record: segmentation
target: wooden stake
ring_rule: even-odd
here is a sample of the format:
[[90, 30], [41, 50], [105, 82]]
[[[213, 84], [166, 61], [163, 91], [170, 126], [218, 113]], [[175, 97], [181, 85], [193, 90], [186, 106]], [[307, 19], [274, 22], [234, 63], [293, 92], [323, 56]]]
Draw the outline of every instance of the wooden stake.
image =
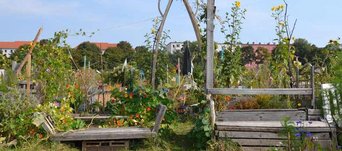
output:
[[30, 87], [31, 81], [30, 83], [31, 79], [31, 61], [32, 51], [34, 48], [42, 31], [42, 28], [40, 28], [37, 33], [30, 48], [28, 53], [25, 57], [23, 61], [20, 65], [16, 73], [18, 76], [20, 72], [26, 61], [27, 61], [26, 72], [26, 92], [27, 96], [30, 96]]
[[20, 73], [23, 67], [28, 60], [29, 57], [31, 56], [33, 48], [34, 48], [43, 29], [41, 28], [40, 28], [37, 33], [29, 50], [27, 55], [25, 57], [20, 65], [16, 71], [16, 73], [17, 77]]

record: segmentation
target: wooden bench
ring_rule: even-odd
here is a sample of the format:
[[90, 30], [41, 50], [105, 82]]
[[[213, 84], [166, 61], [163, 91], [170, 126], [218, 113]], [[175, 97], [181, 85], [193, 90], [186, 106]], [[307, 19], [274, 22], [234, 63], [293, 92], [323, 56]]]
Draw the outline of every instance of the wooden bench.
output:
[[136, 139], [141, 139], [146, 138], [153, 137], [157, 134], [164, 116], [167, 109], [165, 105], [159, 105], [154, 126], [151, 128], [129, 127], [117, 128], [91, 128], [82, 130], [78, 130], [65, 132], [57, 132], [55, 129], [54, 124], [52, 120], [49, 116], [45, 116], [42, 125], [45, 130], [51, 135], [50, 139], [54, 141], [69, 142], [82, 141], [83, 149], [81, 150], [87, 150], [86, 147], [92, 144], [93, 146], [102, 147], [98, 145], [105, 144], [107, 148], [109, 144], [110, 145], [119, 145], [117, 144], [125, 145], [125, 148], [128, 148], [129, 140]]

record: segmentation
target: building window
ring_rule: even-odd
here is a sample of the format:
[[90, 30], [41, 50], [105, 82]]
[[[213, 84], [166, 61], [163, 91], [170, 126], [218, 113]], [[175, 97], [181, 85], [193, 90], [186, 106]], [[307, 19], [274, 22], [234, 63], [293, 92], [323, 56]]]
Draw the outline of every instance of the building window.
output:
[[179, 43], [178, 45], [177, 43], [177, 47], [180, 47]]

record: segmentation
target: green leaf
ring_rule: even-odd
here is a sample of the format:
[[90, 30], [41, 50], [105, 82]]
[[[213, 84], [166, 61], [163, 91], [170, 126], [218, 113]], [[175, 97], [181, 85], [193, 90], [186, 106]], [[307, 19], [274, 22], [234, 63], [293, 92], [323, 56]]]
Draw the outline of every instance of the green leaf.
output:
[[202, 119], [202, 123], [205, 125], [210, 123], [209, 122], [207, 119]]
[[208, 132], [207, 132], [204, 134], [208, 137], [210, 137], [210, 133]]
[[204, 125], [204, 129], [203, 127], [204, 131], [208, 132], [206, 131], [210, 131], [210, 129], [208, 125], [206, 125], [205, 127]]

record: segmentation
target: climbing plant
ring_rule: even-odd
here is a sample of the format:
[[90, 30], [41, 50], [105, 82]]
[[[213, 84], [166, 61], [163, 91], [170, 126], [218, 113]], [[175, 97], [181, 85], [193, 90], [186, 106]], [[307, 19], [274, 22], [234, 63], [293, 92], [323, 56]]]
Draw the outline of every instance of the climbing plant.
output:
[[72, 68], [71, 63], [68, 52], [69, 47], [66, 43], [67, 31], [63, 31], [61, 32], [56, 32], [53, 38], [46, 40], [47, 42], [38, 44], [33, 51], [35, 52], [32, 63], [33, 63], [33, 75], [34, 79], [36, 79], [39, 84], [39, 88], [38, 92], [41, 96], [44, 101], [52, 101], [60, 96], [66, 95], [66, 85], [71, 82]]

